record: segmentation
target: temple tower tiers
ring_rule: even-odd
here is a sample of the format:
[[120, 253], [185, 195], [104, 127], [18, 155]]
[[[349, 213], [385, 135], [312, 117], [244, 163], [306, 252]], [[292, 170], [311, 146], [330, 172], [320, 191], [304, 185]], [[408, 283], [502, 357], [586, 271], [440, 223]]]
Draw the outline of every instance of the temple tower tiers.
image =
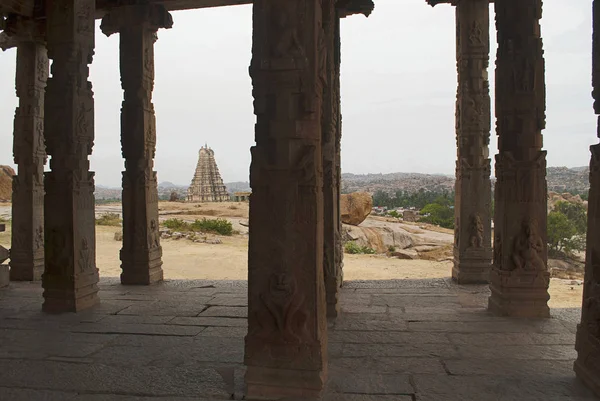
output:
[[216, 163], [213, 150], [206, 145], [199, 150], [199, 157], [194, 176], [191, 184], [188, 190], [187, 200], [194, 202], [221, 202], [229, 200], [229, 195], [221, 177]]

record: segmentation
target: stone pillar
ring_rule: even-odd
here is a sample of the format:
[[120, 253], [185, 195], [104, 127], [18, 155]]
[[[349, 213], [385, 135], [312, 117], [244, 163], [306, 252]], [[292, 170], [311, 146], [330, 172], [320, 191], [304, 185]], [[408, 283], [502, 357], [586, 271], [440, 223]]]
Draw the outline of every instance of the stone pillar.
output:
[[464, 0], [456, 4], [457, 50], [458, 84], [456, 110], [456, 127], [457, 149], [455, 196], [455, 237], [453, 279], [460, 284], [479, 283], [488, 283], [492, 257], [491, 238], [491, 190], [489, 148], [491, 116], [488, 75], [489, 57], [489, 0]]
[[336, 200], [336, 212], [335, 219], [337, 225], [336, 236], [336, 246], [335, 259], [337, 283], [339, 287], [343, 287], [343, 265], [344, 249], [342, 239], [342, 231], [341, 208], [340, 202], [341, 196], [341, 148], [342, 126], [341, 99], [341, 84], [340, 79], [341, 57], [341, 38], [340, 23], [341, 19], [339, 10], [338, 9], [336, 21], [334, 43], [334, 58], [335, 62], [334, 77], [334, 92], [338, 98], [333, 100], [335, 101], [337, 119], [335, 139], [335, 168]]
[[[600, 397], [600, 144], [591, 145], [590, 180], [585, 274], [583, 295], [582, 318], [577, 330], [576, 347], [578, 354], [574, 367], [577, 376]], [[596, 115], [600, 115], [600, 37], [600, 5], [598, 0], [593, 1], [593, 23], [592, 78], [594, 105], [594, 111]], [[597, 134], [600, 138], [600, 116]]]
[[539, 21], [542, 13], [541, 0], [504, 0], [495, 2], [496, 20], [498, 35], [498, 49], [496, 67], [496, 105], [498, 144], [499, 153], [496, 157], [496, 173], [494, 233], [494, 262], [490, 277], [491, 296], [489, 300], [489, 310], [500, 315], [527, 317], [549, 317], [548, 303], [549, 298], [548, 289], [550, 277], [547, 267], [547, 243], [546, 226], [547, 210], [546, 153], [543, 149], [541, 130], [545, 128], [545, 100], [544, 63]]
[[245, 352], [247, 399], [311, 398], [319, 396], [326, 380], [327, 350], [326, 306], [323, 267], [323, 193], [321, 133], [322, 93], [326, 78], [326, 48], [321, 22], [321, 0], [255, 0], [253, 8], [253, 44], [250, 71], [253, 83], [254, 109], [257, 119], [250, 175], [252, 194], [250, 198], [249, 285], [248, 334], [245, 339]]
[[141, 4], [114, 8], [102, 19], [101, 30], [108, 36], [116, 32], [120, 32], [120, 60], [121, 80], [124, 91], [124, 100], [122, 104], [121, 129], [122, 152], [125, 159], [125, 170], [123, 174], [123, 192], [122, 196], [123, 218], [123, 247], [120, 253], [122, 264], [121, 284], [150, 284], [161, 281], [163, 277], [159, 229], [157, 177], [153, 167], [156, 144], [156, 126], [152, 95], [154, 79], [154, 45], [158, 28], [172, 28], [173, 21], [171, 16], [161, 4]]
[[48, 55], [52, 61], [52, 77], [48, 79], [45, 106], [45, 130], [47, 151], [50, 156], [50, 172], [45, 173], [45, 186], [46, 192], [44, 209], [45, 231], [45, 271], [42, 278], [45, 300], [42, 309], [47, 312], [75, 312], [98, 303], [97, 291], [98, 273], [95, 261], [94, 173], [89, 171], [88, 157], [92, 151], [94, 135], [94, 107], [92, 85], [88, 80], [89, 68], [94, 52], [94, 26], [95, 0], [54, 0], [49, 6], [47, 12], [47, 39]]
[[9, 20], [17, 46], [16, 91], [19, 103], [15, 113], [13, 150], [14, 162], [18, 165], [17, 175], [13, 177], [11, 245], [10, 279], [14, 281], [32, 281], [41, 279], [44, 268], [44, 190], [43, 177], [46, 158], [44, 139], [44, 101], [46, 81], [48, 77], [49, 62], [45, 45], [43, 41], [44, 29], [42, 25], [24, 18], [14, 17]]
[[339, 99], [339, 73], [337, 51], [337, 41], [339, 21], [332, 1], [324, 1], [323, 13], [324, 49], [326, 53], [326, 79], [323, 90], [322, 121], [323, 184], [324, 224], [324, 257], [323, 266], [324, 270], [327, 305], [327, 318], [336, 318], [339, 312], [338, 295], [340, 284], [338, 275], [339, 265], [339, 250], [337, 245], [340, 238], [339, 224], [340, 216], [339, 204], [338, 159], [338, 147]]

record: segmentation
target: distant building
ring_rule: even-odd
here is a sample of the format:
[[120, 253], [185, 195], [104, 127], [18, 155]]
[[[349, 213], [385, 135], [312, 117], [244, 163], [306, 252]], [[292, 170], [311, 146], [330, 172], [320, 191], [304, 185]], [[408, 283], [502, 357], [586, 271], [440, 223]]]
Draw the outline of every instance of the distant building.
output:
[[196, 202], [219, 202], [228, 201], [230, 197], [221, 177], [214, 157], [214, 151], [206, 145], [199, 150], [199, 158], [193, 179], [187, 193], [187, 201]]

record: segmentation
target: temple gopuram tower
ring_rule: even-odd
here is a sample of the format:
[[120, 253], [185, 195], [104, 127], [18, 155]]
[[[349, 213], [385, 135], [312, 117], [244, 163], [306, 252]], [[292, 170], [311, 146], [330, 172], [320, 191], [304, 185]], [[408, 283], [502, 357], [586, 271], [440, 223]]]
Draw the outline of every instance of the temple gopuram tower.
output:
[[199, 157], [194, 176], [191, 184], [188, 190], [187, 201], [198, 202], [221, 202], [229, 200], [229, 195], [221, 177], [214, 157], [214, 151], [206, 145], [199, 150]]

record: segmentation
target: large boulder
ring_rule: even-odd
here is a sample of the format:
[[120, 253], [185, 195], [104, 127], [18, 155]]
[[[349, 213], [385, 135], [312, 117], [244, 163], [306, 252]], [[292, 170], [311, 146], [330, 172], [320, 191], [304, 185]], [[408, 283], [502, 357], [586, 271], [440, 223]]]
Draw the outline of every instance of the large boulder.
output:
[[10, 202], [12, 199], [12, 177], [17, 174], [10, 166], [0, 165], [0, 202]]
[[363, 192], [355, 192], [357, 193], [346, 194], [342, 194], [340, 200], [340, 210], [342, 222], [346, 224], [357, 226], [365, 220], [372, 210], [373, 204], [372, 196], [370, 194]]

